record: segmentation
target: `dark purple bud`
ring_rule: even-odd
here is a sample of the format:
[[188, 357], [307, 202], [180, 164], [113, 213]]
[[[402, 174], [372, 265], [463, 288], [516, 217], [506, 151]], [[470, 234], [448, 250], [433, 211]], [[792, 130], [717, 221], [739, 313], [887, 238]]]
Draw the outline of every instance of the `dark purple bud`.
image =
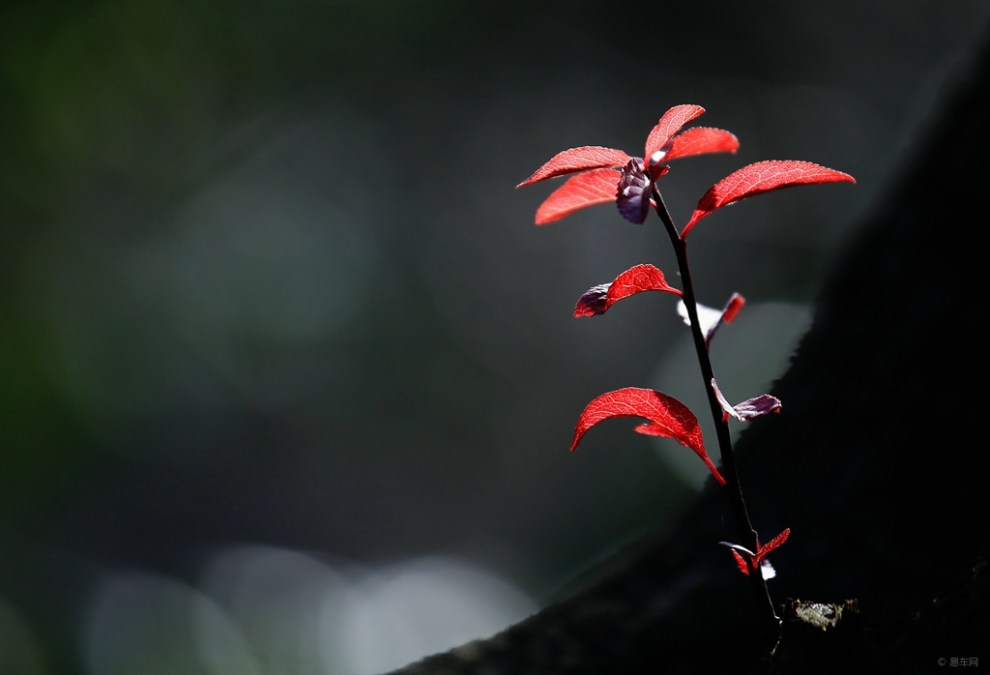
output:
[[595, 286], [587, 290], [579, 299], [575, 307], [574, 313], [574, 317], [584, 317], [600, 315], [604, 313], [608, 293], [611, 283], [606, 283]]
[[782, 407], [781, 402], [778, 398], [768, 394], [762, 394], [758, 396], [739, 403], [733, 406], [737, 414], [737, 418], [745, 422], [764, 415], [779, 413]]
[[650, 204], [650, 180], [644, 173], [638, 159], [631, 159], [622, 169], [617, 191], [617, 207], [622, 216], [631, 222], [641, 224], [645, 222]]
[[762, 394], [739, 403], [734, 406], [728, 403], [719, 388], [714, 377], [710, 382], [716, 397], [725, 414], [730, 415], [743, 422], [748, 422], [756, 418], [769, 414], [779, 413], [782, 405], [779, 399], [769, 394]]

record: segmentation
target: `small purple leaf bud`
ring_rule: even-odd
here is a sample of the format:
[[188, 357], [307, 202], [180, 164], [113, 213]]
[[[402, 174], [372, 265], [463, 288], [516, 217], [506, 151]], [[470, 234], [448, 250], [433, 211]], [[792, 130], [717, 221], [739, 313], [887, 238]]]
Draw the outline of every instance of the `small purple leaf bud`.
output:
[[622, 216], [631, 222], [638, 224], [644, 223], [648, 214], [650, 203], [649, 179], [644, 173], [638, 160], [633, 158], [623, 167], [617, 190], [617, 207]]
[[718, 386], [716, 380], [712, 377], [711, 384], [714, 393], [720, 405], [725, 413], [734, 417], [739, 421], [748, 422], [758, 417], [773, 413], [779, 413], [782, 405], [780, 399], [768, 394], [762, 394], [739, 403], [734, 406], [728, 403]]
[[579, 299], [574, 310], [574, 317], [581, 317], [596, 316], [602, 314], [606, 311], [606, 302], [611, 283], [607, 283], [590, 287]]

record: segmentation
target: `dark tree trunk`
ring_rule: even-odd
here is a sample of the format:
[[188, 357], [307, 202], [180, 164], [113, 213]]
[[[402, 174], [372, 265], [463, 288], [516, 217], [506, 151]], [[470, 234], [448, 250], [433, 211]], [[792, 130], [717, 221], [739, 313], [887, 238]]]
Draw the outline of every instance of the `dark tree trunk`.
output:
[[718, 541], [733, 536], [724, 497], [711, 485], [669, 539], [643, 543], [621, 560], [614, 560], [595, 585], [496, 636], [427, 659], [397, 672], [478, 674], [840, 672], [903, 673], [946, 672], [955, 659], [979, 659], [990, 668], [990, 524], [979, 422], [985, 414], [982, 402], [982, 293], [978, 295], [976, 258], [987, 217], [981, 206], [990, 171], [990, 50], [983, 49], [936, 117], [896, 183], [832, 273], [818, 302], [815, 322], [774, 391], [783, 400], [783, 414], [755, 422], [738, 443], [741, 474], [754, 518], [766, 538], [789, 526], [793, 536], [773, 557], [779, 576], [770, 583], [777, 603], [790, 606], [789, 598], [843, 605], [838, 625], [825, 631], [790, 616], [774, 658], [760, 655], [756, 612], [749, 588]]

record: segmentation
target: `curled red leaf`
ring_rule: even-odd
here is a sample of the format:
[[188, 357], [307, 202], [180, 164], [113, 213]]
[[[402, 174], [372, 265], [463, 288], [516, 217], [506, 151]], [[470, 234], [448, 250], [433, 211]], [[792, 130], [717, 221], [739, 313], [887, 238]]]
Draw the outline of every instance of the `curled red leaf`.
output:
[[547, 197], [537, 210], [535, 219], [536, 225], [543, 225], [560, 219], [576, 211], [589, 206], [615, 201], [620, 174], [612, 169], [594, 169], [573, 176]]
[[655, 390], [631, 387], [616, 390], [600, 395], [589, 403], [582, 412], [575, 427], [571, 450], [576, 448], [589, 429], [603, 421], [618, 417], [641, 417], [649, 422], [638, 426], [634, 429], [639, 433], [670, 438], [691, 449], [703, 460], [719, 484], [725, 485], [725, 481], [706, 452], [699, 423], [693, 413], [680, 401]]
[[742, 199], [767, 192], [804, 184], [814, 184], [834, 182], [855, 182], [854, 178], [848, 174], [815, 164], [811, 162], [792, 160], [768, 160], [745, 166], [722, 179], [710, 188], [700, 200], [693, 214], [681, 233], [680, 238], [685, 238], [689, 231], [703, 218], [718, 209]]
[[562, 151], [556, 155], [538, 169], [528, 178], [516, 186], [517, 189], [540, 181], [559, 176], [586, 170], [598, 168], [612, 168], [624, 166], [630, 159], [626, 153], [620, 150], [598, 146], [583, 146]]
[[629, 296], [648, 291], [659, 291], [668, 292], [678, 296], [682, 295], [681, 291], [668, 285], [661, 270], [650, 264], [639, 264], [620, 274], [611, 283], [594, 286], [584, 293], [575, 305], [574, 317], [593, 316], [603, 314], [615, 303]]
[[735, 561], [739, 570], [745, 575], [749, 576], [749, 564], [743, 556], [738, 552], [734, 549], [730, 549], [731, 554], [732, 554]]
[[721, 319], [721, 323], [732, 323], [741, 310], [745, 305], [745, 299], [740, 293], [733, 293], [728, 300], [722, 310]]
[[[709, 346], [715, 334], [721, 326], [732, 322], [745, 305], [745, 299], [741, 294], [733, 293], [722, 309], [717, 310], [698, 303], [696, 307], [701, 330], [705, 337], [705, 346]], [[684, 323], [690, 326], [690, 318], [685, 304], [682, 300], [678, 305], [677, 310]]]

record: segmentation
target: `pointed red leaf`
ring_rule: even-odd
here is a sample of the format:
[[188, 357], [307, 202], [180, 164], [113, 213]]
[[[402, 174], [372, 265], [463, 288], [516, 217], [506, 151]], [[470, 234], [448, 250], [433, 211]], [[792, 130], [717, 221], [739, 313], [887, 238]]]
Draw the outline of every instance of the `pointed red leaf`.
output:
[[734, 172], [711, 187], [701, 199], [690, 219], [680, 235], [683, 240], [698, 221], [720, 208], [745, 198], [763, 193], [797, 185], [836, 182], [856, 182], [850, 175], [809, 162], [792, 160], [769, 160], [748, 165]]
[[644, 161], [648, 164], [655, 164], [663, 159], [653, 160], [654, 152], [660, 151], [667, 142], [686, 124], [701, 116], [706, 111], [703, 107], [695, 105], [678, 105], [667, 110], [661, 117], [658, 122], [649, 133], [645, 146]]
[[620, 274], [613, 282], [593, 287], [584, 293], [577, 303], [574, 312], [575, 317], [593, 316], [603, 314], [615, 303], [622, 299], [641, 292], [650, 291], [662, 291], [681, 296], [681, 291], [668, 285], [661, 270], [650, 264], [641, 264], [633, 267]]
[[761, 546], [754, 558], [755, 562], [759, 562], [770, 553], [781, 546], [788, 538], [791, 532], [790, 528], [786, 528], [766, 544]]
[[705, 449], [698, 420], [684, 404], [673, 398], [655, 390], [631, 387], [608, 392], [592, 400], [582, 412], [576, 425], [571, 450], [576, 448], [587, 431], [602, 421], [618, 417], [643, 417], [649, 422], [638, 426], [634, 430], [640, 433], [671, 438], [691, 449], [704, 461], [719, 483], [724, 485], [725, 481], [710, 459]]
[[681, 291], [668, 285], [661, 270], [650, 264], [639, 264], [618, 275], [609, 287], [603, 312], [609, 308], [617, 301], [638, 293], [648, 291], [659, 291], [668, 292], [678, 296], [682, 295]]
[[732, 549], [730, 551], [740, 571], [745, 575], [749, 576], [749, 566], [747, 562], [743, 556], [739, 554], [736, 550]]
[[560, 152], [538, 169], [528, 178], [516, 186], [517, 189], [540, 181], [574, 172], [592, 169], [620, 167], [626, 164], [630, 158], [625, 152], [615, 149], [597, 146], [582, 146]]
[[548, 197], [538, 208], [535, 221], [537, 225], [543, 225], [560, 219], [576, 211], [589, 206], [616, 201], [617, 189], [620, 173], [611, 169], [595, 169], [571, 177]]
[[671, 139], [668, 151], [662, 161], [669, 161], [684, 157], [710, 153], [734, 153], [738, 150], [739, 142], [735, 135], [725, 130], [707, 127], [696, 127], [684, 131]]

